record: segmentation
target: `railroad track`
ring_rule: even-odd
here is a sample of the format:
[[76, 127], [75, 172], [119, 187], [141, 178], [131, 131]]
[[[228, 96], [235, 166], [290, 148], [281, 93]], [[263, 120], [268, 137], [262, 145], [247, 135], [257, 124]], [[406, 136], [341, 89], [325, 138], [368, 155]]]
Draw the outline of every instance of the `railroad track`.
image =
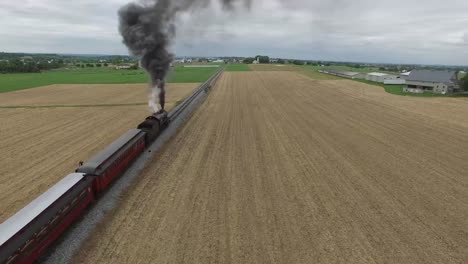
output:
[[190, 96], [182, 103], [180, 104], [172, 110], [169, 114], [169, 118], [171, 121], [179, 116], [194, 100], [196, 98], [203, 92], [206, 91], [212, 87], [215, 83], [224, 70], [224, 67], [222, 67], [212, 76], [204, 83]]

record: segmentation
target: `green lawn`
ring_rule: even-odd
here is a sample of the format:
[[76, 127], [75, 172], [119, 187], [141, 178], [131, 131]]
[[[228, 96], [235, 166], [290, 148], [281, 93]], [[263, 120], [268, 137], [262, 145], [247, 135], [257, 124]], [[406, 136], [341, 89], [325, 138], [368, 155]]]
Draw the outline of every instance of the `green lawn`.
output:
[[216, 72], [221, 68], [213, 67], [202, 67], [198, 68], [194, 67], [187, 67], [179, 66], [174, 68], [176, 69], [170, 73], [168, 78], [168, 82], [173, 83], [202, 83], [206, 81]]
[[226, 67], [226, 71], [251, 71], [251, 68], [246, 64], [230, 64]]
[[[144, 83], [148, 82], [148, 75], [142, 70], [117, 70], [109, 68], [87, 68], [83, 69], [72, 69], [68, 70], [64, 69], [49, 71], [41, 73], [11, 74], [0, 74], [0, 93], [32, 88], [46, 85], [57, 84], [111, 84], [134, 83]], [[169, 75], [168, 82], [173, 83], [201, 83], [205, 81], [219, 69], [217, 68], [185, 68], [182, 66], [177, 66]]]

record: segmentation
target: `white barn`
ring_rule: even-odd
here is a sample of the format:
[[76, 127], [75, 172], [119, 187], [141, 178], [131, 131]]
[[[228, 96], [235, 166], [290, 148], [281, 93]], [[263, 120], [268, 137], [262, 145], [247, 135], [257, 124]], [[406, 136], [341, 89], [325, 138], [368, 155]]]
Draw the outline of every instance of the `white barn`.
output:
[[397, 76], [384, 73], [372, 72], [373, 73], [368, 73], [366, 76], [366, 80], [380, 83], [384, 83], [387, 80], [395, 80], [400, 78]]

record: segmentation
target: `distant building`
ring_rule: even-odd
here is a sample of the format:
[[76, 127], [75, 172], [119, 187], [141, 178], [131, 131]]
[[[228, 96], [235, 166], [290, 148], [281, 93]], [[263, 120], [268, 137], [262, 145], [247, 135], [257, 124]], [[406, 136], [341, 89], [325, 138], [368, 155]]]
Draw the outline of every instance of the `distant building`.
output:
[[355, 79], [361, 77], [362, 77], [362, 75], [361, 73], [348, 71], [340, 70], [329, 68], [323, 68], [319, 70], [319, 72], [324, 73], [325, 73], [341, 77]]
[[392, 75], [384, 73], [372, 72], [373, 73], [368, 73], [366, 76], [366, 80], [380, 83], [384, 83], [386, 79], [387, 80], [395, 80], [401, 78], [398, 76]]
[[354, 74], [353, 79], [366, 79], [366, 75], [368, 74], [365, 73], [359, 73], [355, 75]]
[[116, 66], [115, 69], [118, 70], [127, 69], [131, 69], [132, 66], [130, 65], [118, 65], [120, 66]]
[[407, 79], [411, 73], [412, 72], [404, 72], [400, 74], [400, 77], [404, 79]]
[[390, 79], [384, 80], [384, 84], [389, 85], [402, 85], [406, 84], [406, 80], [403, 78], [399, 78], [397, 79]]
[[26, 60], [33, 60], [33, 57], [31, 56], [22, 56], [24, 57], [20, 57], [20, 60], [24, 62]]
[[425, 70], [413, 70], [406, 80], [406, 86], [403, 91], [407, 92], [418, 93], [431, 92], [439, 94], [445, 94], [452, 93], [459, 90], [460, 88], [459, 84], [458, 73], [454, 71], [447, 71]]

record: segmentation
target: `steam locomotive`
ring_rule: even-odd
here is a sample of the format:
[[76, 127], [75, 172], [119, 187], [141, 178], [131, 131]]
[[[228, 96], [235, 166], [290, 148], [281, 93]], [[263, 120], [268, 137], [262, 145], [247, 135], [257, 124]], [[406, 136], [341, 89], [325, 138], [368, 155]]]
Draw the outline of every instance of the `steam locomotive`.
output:
[[161, 112], [150, 116], [135, 129], [132, 129], [119, 138], [106, 148], [84, 163], [73, 173], [66, 177], [13, 216], [0, 225], [0, 264], [27, 263], [34, 263], [68, 227], [81, 216], [83, 212], [94, 202], [97, 196], [106, 191], [109, 187], [132, 163], [161, 133], [168, 125], [170, 120], [167, 112]]

